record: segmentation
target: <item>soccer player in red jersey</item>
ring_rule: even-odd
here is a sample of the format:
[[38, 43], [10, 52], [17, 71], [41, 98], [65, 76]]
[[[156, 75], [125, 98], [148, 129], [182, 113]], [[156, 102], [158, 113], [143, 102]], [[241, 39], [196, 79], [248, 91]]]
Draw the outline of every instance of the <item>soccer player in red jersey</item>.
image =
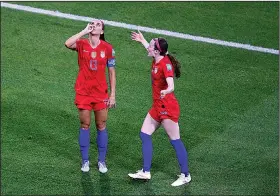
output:
[[[82, 165], [81, 169], [84, 173], [89, 171], [89, 157], [90, 135], [91, 114], [93, 109], [95, 118], [95, 123], [97, 130], [98, 163], [98, 168], [101, 173], [106, 173], [108, 170], [105, 163], [108, 141], [108, 135], [106, 125], [108, 112], [108, 108], [114, 108], [116, 103], [115, 98], [116, 77], [115, 70], [115, 53], [112, 45], [105, 41], [104, 32], [104, 23], [100, 20], [94, 20], [87, 25], [85, 29], [69, 38], [65, 43], [65, 46], [70, 49], [77, 51], [79, 68], [78, 74], [75, 85], [76, 96], [75, 97], [75, 104], [78, 108], [80, 123], [79, 143], [82, 159]], [[110, 84], [110, 95], [108, 95], [108, 88], [106, 78], [106, 67], [108, 67], [108, 71]], [[87, 34], [89, 38], [81, 38]]]
[[152, 82], [153, 104], [146, 117], [141, 128], [140, 137], [142, 141], [142, 145], [143, 165], [142, 169], [134, 173], [127, 174], [132, 178], [137, 179], [145, 179], [147, 180], [151, 178], [150, 170], [152, 161], [152, 151], [153, 151], [151, 135], [162, 125], [169, 137], [171, 143], [175, 150], [180, 167], [181, 173], [176, 181], [171, 184], [173, 186], [179, 186], [190, 182], [191, 178], [188, 167], [188, 157], [186, 149], [180, 138], [179, 124], [178, 123], [180, 111], [178, 102], [173, 92], [174, 90], [174, 80], [173, 82], [174, 74], [178, 79], [180, 76], [180, 63], [172, 56], [168, 52], [168, 45], [166, 40], [162, 38], [158, 38], [152, 39], [149, 44], [145, 39], [140, 31], [137, 32], [132, 32], [131, 36], [132, 40], [142, 43], [148, 52], [148, 56], [154, 57], [153, 58], [151, 69]]

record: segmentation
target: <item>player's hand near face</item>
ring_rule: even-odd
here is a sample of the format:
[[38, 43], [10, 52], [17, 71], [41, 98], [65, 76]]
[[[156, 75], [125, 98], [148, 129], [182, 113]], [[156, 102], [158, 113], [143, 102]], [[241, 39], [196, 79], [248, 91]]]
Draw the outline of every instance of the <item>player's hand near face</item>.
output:
[[68, 48], [74, 50], [76, 49], [76, 41], [82, 37], [90, 33], [93, 29], [92, 25], [89, 24], [91, 23], [88, 23], [85, 29], [84, 29], [78, 33], [72, 36], [66, 40], [65, 45]]
[[89, 23], [88, 23], [85, 29], [81, 31], [85, 34], [89, 34], [93, 29], [92, 25]]

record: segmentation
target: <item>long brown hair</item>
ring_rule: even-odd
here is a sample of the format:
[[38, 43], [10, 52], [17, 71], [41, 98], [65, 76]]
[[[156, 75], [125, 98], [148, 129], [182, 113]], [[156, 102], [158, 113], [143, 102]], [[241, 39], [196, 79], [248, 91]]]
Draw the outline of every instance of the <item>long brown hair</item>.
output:
[[154, 39], [155, 43], [154, 49], [160, 51], [160, 55], [163, 56], [168, 56], [168, 57], [170, 60], [174, 68], [175, 76], [177, 78], [179, 78], [181, 75], [181, 65], [179, 61], [173, 56], [169, 54], [166, 54], [168, 50], [168, 45], [167, 41], [163, 38], [156, 38], [158, 39]]
[[102, 26], [103, 34], [100, 34], [100, 40], [106, 41], [105, 38], [104, 30], [105, 28], [104, 22], [101, 20], [100, 19]]

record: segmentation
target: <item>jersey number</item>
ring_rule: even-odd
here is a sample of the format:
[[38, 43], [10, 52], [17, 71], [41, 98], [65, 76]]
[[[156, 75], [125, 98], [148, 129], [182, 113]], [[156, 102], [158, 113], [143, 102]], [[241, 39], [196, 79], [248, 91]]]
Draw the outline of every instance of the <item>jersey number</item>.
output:
[[90, 62], [90, 69], [96, 71], [97, 69], [97, 60], [91, 59]]

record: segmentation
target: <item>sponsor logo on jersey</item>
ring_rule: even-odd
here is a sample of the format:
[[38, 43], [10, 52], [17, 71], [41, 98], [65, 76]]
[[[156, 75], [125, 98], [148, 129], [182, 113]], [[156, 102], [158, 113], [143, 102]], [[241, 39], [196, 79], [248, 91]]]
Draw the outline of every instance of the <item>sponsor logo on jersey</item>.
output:
[[92, 58], [96, 58], [96, 52], [92, 52], [91, 55]]
[[105, 51], [101, 51], [100, 55], [102, 59], [103, 58], [105, 57]]
[[172, 70], [172, 68], [171, 64], [166, 64], [167, 70], [170, 71]]
[[163, 115], [167, 115], [168, 114], [167, 111], [161, 111], [160, 114]]
[[82, 51], [84, 52], [88, 52], [90, 51], [84, 50]]

